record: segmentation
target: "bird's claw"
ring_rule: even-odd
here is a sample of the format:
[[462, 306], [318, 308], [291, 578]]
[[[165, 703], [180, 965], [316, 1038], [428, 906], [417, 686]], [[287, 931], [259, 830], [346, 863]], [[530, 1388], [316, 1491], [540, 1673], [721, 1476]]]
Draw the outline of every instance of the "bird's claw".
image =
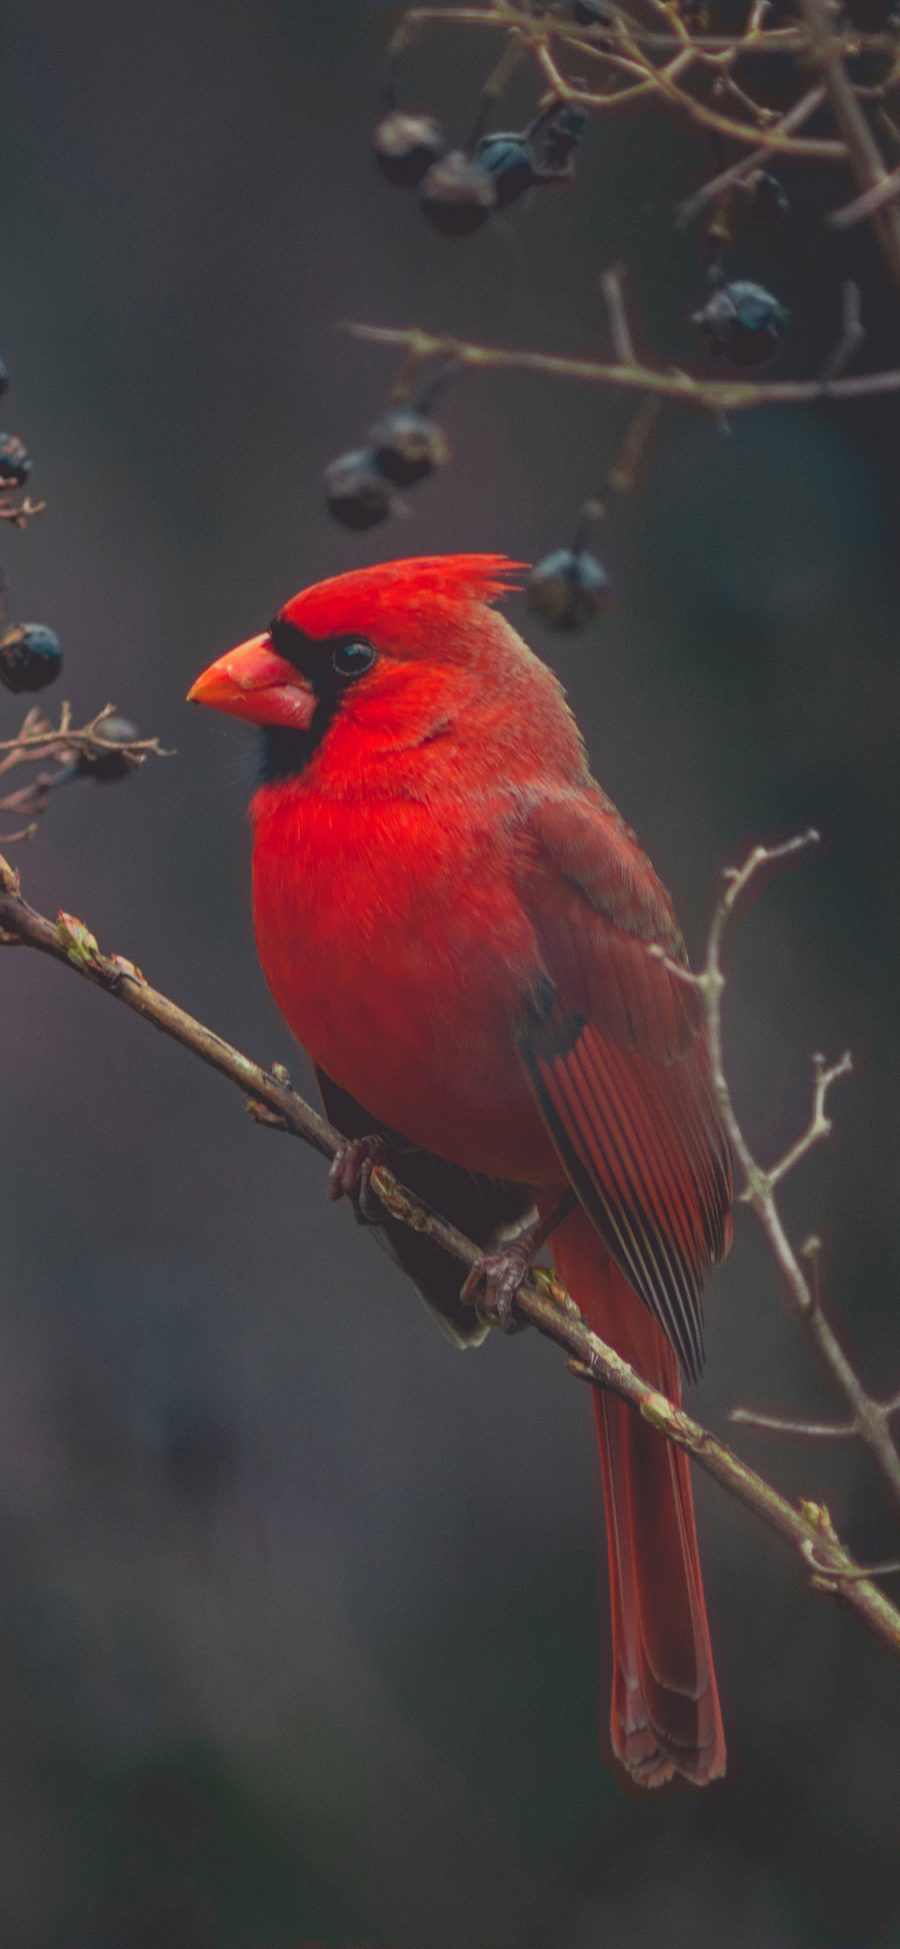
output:
[[485, 1323], [508, 1334], [520, 1331], [525, 1323], [514, 1316], [513, 1308], [515, 1299], [528, 1271], [534, 1249], [532, 1237], [512, 1241], [502, 1250], [483, 1255], [471, 1268], [461, 1289], [462, 1300], [476, 1304], [476, 1310]]
[[333, 1201], [347, 1196], [352, 1205], [357, 1223], [368, 1225], [377, 1224], [384, 1220], [384, 1210], [371, 1183], [372, 1171], [377, 1165], [385, 1161], [387, 1150], [383, 1139], [376, 1135], [343, 1141], [332, 1162], [329, 1174], [328, 1195]]

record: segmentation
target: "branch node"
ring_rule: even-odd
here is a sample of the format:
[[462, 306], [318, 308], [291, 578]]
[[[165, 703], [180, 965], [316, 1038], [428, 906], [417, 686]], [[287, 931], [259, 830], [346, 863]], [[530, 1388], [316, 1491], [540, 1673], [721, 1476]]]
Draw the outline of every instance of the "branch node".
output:
[[838, 1589], [843, 1582], [868, 1580], [884, 1576], [900, 1574], [900, 1559], [894, 1559], [867, 1566], [822, 1562], [817, 1554], [815, 1543], [807, 1537], [800, 1545], [801, 1554], [814, 1570], [813, 1582], [816, 1588], [824, 1590]]
[[119, 954], [113, 954], [109, 959], [109, 964], [115, 971], [119, 982], [124, 979], [128, 979], [143, 987], [148, 985], [146, 978], [133, 961]]
[[259, 1100], [249, 1096], [244, 1103], [245, 1111], [258, 1123], [271, 1128], [282, 1130], [286, 1130], [288, 1126], [284, 1117]]
[[372, 1170], [370, 1180], [373, 1191], [389, 1215], [420, 1233], [428, 1233], [430, 1225], [429, 1214], [393, 1177], [383, 1166], [375, 1165]]
[[661, 964], [673, 978], [696, 990], [708, 991], [715, 986], [715, 975], [708, 967], [696, 972], [670, 955], [660, 942], [648, 943], [647, 952], [650, 958]]
[[538, 1265], [531, 1268], [530, 1274], [531, 1282], [536, 1289], [562, 1311], [578, 1319], [582, 1317], [577, 1304], [550, 1268]]
[[737, 1201], [752, 1207], [766, 1203], [771, 1196], [774, 1175], [749, 1159], [745, 1166], [746, 1184], [739, 1194]]
[[95, 936], [80, 920], [60, 910], [56, 924], [56, 939], [66, 956], [75, 966], [91, 972], [102, 972], [104, 967], [102, 954]]

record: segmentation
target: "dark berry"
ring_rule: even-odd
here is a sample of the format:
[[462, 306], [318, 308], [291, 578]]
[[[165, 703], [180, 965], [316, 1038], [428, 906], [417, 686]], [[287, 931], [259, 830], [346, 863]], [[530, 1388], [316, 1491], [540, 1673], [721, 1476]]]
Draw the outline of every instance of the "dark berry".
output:
[[582, 141], [589, 126], [589, 117], [581, 108], [567, 106], [557, 109], [548, 119], [542, 121], [533, 138], [542, 166], [549, 170], [564, 171], [571, 168], [573, 153]]
[[497, 205], [497, 189], [494, 177], [482, 164], [468, 157], [461, 151], [453, 151], [432, 165], [423, 179], [420, 195], [422, 208], [432, 224], [445, 235], [459, 237], [471, 234], [485, 223]]
[[341, 524], [357, 531], [366, 530], [387, 518], [392, 509], [390, 488], [385, 478], [376, 468], [373, 455], [367, 448], [341, 455], [324, 470], [323, 483], [326, 501], [331, 513]]
[[494, 182], [497, 208], [505, 208], [535, 184], [538, 179], [535, 170], [535, 155], [530, 142], [524, 133], [496, 133], [483, 137], [477, 145], [474, 154], [475, 163], [488, 171]]
[[0, 483], [9, 486], [20, 487], [25, 484], [31, 471], [31, 460], [21, 439], [16, 435], [0, 433]]
[[574, 632], [593, 620], [610, 604], [611, 587], [608, 575], [596, 557], [584, 550], [562, 549], [549, 554], [531, 572], [526, 587], [528, 606], [551, 628], [565, 632]]
[[442, 429], [433, 421], [410, 407], [399, 407], [389, 413], [370, 431], [369, 440], [375, 466], [380, 474], [397, 486], [410, 486], [427, 477], [447, 462], [449, 451]]
[[766, 171], [760, 171], [752, 181], [749, 206], [751, 215], [758, 220], [767, 224], [777, 223], [788, 211], [790, 207], [789, 200], [785, 190], [778, 178]]
[[589, 27], [593, 26], [610, 27], [614, 24], [614, 16], [603, 0], [574, 0], [573, 9], [573, 18], [577, 24]]
[[[92, 778], [101, 783], [118, 782], [136, 768], [135, 759], [126, 752], [114, 748], [107, 752], [93, 754], [84, 753], [79, 756], [77, 771], [79, 776]], [[140, 737], [137, 728], [127, 720], [117, 715], [105, 718], [97, 728], [97, 739], [113, 747], [133, 744]]]
[[63, 654], [59, 639], [53, 631], [39, 624], [23, 623], [8, 627], [0, 637], [0, 682], [12, 692], [31, 692], [43, 689], [58, 677], [62, 668]]
[[395, 110], [384, 117], [375, 128], [373, 139], [376, 160], [385, 178], [392, 184], [405, 187], [416, 187], [432, 165], [443, 153], [444, 141], [439, 124], [431, 116]]
[[784, 336], [789, 318], [787, 310], [764, 288], [752, 282], [738, 281], [717, 285], [701, 311], [694, 315], [692, 322], [700, 329], [713, 358], [725, 358], [736, 367], [754, 367], [768, 361], [778, 349]]

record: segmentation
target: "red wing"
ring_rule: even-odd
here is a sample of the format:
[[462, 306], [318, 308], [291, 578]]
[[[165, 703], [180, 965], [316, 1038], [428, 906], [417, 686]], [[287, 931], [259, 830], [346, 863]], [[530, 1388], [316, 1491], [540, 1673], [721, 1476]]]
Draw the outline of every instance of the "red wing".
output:
[[658, 941], [670, 957], [681, 959], [684, 951], [667, 897], [634, 839], [604, 800], [581, 792], [544, 801], [529, 815], [519, 887], [537, 936], [545, 978], [525, 1019], [520, 1049], [537, 1101], [577, 1194], [626, 1277], [660, 1324], [689, 1374], [697, 1377], [703, 1358], [702, 1286], [706, 1275], [730, 1243], [731, 1162], [715, 1109], [697, 996], [647, 952]]

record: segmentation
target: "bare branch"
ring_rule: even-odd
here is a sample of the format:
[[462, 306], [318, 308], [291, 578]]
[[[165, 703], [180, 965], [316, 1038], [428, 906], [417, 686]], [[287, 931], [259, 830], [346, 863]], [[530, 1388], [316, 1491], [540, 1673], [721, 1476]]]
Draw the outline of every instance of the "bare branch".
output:
[[791, 1438], [814, 1441], [828, 1441], [856, 1437], [859, 1431], [855, 1422], [843, 1424], [803, 1422], [760, 1413], [740, 1407], [736, 1407], [730, 1411], [729, 1418], [732, 1422]]
[[808, 1240], [801, 1251], [812, 1267], [807, 1277], [787, 1234], [775, 1198], [775, 1187], [831, 1129], [825, 1106], [829, 1087], [851, 1068], [848, 1054], [829, 1067], [821, 1056], [814, 1059], [815, 1074], [812, 1113], [806, 1130], [776, 1165], [767, 1170], [757, 1163], [735, 1111], [724, 1067], [722, 1019], [722, 997], [725, 981], [720, 958], [726, 929], [742, 897], [764, 868], [780, 868], [818, 843], [818, 834], [813, 829], [774, 847], [755, 846], [739, 868], [729, 868], [724, 875], [724, 891], [713, 915], [703, 967], [692, 976], [703, 1004], [714, 1091], [722, 1121], [745, 1180], [740, 1199], [750, 1206], [760, 1225], [781, 1276], [781, 1286], [791, 1306], [804, 1325], [829, 1376], [850, 1407], [855, 1432], [872, 1455], [895, 1502], [900, 1506], [900, 1459], [888, 1424], [893, 1410], [870, 1395], [860, 1381], [825, 1316], [818, 1287], [818, 1240]]
[[[744, 123], [721, 113], [712, 103], [680, 85], [693, 71], [701, 76], [711, 71], [728, 80], [736, 62], [748, 54], [779, 53], [801, 60], [810, 48], [809, 34], [798, 28], [764, 31], [765, 6], [754, 3], [744, 32], [734, 36], [693, 36], [674, 8], [661, 2], [655, 9], [667, 31], [654, 35], [622, 5], [611, 0], [612, 29], [588, 30], [556, 17], [497, 0], [497, 4], [480, 7], [418, 7], [407, 10], [389, 46], [391, 71], [425, 28], [440, 25], [502, 32], [528, 49], [554, 98], [582, 107], [596, 118], [654, 103], [726, 138], [762, 151], [821, 160], [842, 160], [847, 153], [842, 139], [797, 137], [778, 113], [756, 103], [742, 90], [736, 91], [754, 122]], [[594, 88], [566, 79], [556, 55], [557, 48], [565, 55], [595, 63], [604, 85]], [[841, 36], [835, 41], [840, 53], [858, 51], [863, 39], [876, 42], [878, 50], [890, 52], [889, 36]], [[650, 50], [675, 48], [673, 58], [659, 67], [650, 58]], [[619, 87], [606, 84], [622, 75], [636, 78]]]
[[[883, 187], [888, 175], [877, 142], [846, 71], [828, 0], [800, 0], [800, 8], [809, 32], [813, 58], [819, 68], [844, 145], [851, 173], [862, 196]], [[885, 201], [874, 211], [874, 229], [887, 267], [895, 283], [900, 287], [900, 212], [893, 203]]]
[[[768, 158], [770, 151], [765, 147], [758, 147], [729, 167], [720, 172], [678, 208], [675, 218], [679, 227], [685, 227], [725, 190], [752, 175]], [[816, 86], [805, 94], [772, 128], [789, 135], [812, 116], [826, 99], [823, 86]]]
[[[515, 1299], [516, 1314], [558, 1344], [583, 1376], [627, 1399], [664, 1438], [685, 1449], [705, 1472], [786, 1541], [812, 1571], [811, 1586], [840, 1598], [896, 1656], [900, 1656], [900, 1616], [871, 1577], [862, 1571], [841, 1543], [823, 1506], [807, 1501], [796, 1508], [711, 1433], [646, 1382], [627, 1362], [588, 1328], [574, 1302], [554, 1278], [533, 1271]], [[334, 1158], [343, 1142], [338, 1133], [292, 1089], [282, 1069], [266, 1071], [151, 986], [128, 959], [102, 954], [94, 935], [80, 922], [62, 913], [55, 924], [31, 908], [20, 895], [18, 874], [0, 860], [0, 941], [16, 941], [38, 950], [104, 990], [233, 1082], [274, 1125], [303, 1139], [325, 1157]], [[468, 1269], [480, 1261], [478, 1247], [424, 1206], [382, 1165], [373, 1170], [373, 1186], [391, 1216], [430, 1237]]]
[[633, 367], [637, 363], [626, 308], [623, 271], [621, 266], [614, 266], [602, 274], [601, 287], [607, 311], [614, 351], [619, 362], [627, 367]]
[[821, 1560], [815, 1545], [810, 1540], [801, 1545], [801, 1553], [816, 1571], [817, 1578], [824, 1579], [874, 1578], [900, 1574], [900, 1558], [865, 1567], [856, 1566], [852, 1569], [840, 1570], [836, 1571]]
[[826, 384], [835, 380], [853, 360], [866, 335], [862, 319], [859, 287], [853, 281], [846, 281], [843, 287], [842, 298], [842, 323], [840, 339], [825, 364], [822, 374], [822, 381]]
[[605, 362], [482, 345], [413, 327], [393, 328], [346, 321], [341, 328], [362, 341], [393, 347], [413, 356], [421, 363], [433, 358], [452, 358], [462, 369], [519, 371], [627, 392], [648, 393], [684, 406], [725, 416], [759, 407], [815, 404], [825, 399], [855, 399], [900, 391], [900, 369], [845, 378], [758, 382], [739, 380], [700, 380], [679, 369], [663, 370], [637, 363]]
[[96, 756], [113, 751], [140, 764], [148, 755], [169, 756], [156, 737], [120, 743], [103, 737], [102, 726], [109, 718], [117, 714], [115, 705], [107, 704], [81, 729], [71, 728], [71, 706], [63, 703], [59, 726], [52, 726], [36, 712], [29, 713], [18, 736], [12, 739], [0, 741], [0, 753], [7, 754], [0, 762], [0, 774], [16, 764], [53, 757], [68, 757], [74, 754]]
[[886, 175], [854, 200], [831, 213], [828, 222], [836, 228], [846, 228], [872, 216], [900, 194], [900, 166]]
[[772, 1188], [788, 1174], [814, 1146], [831, 1135], [833, 1127], [831, 1119], [824, 1113], [828, 1092], [835, 1080], [852, 1072], [852, 1058], [849, 1051], [829, 1067], [820, 1053], [813, 1056], [814, 1084], [813, 1105], [807, 1129], [774, 1166], [763, 1174]]
[[44, 512], [47, 504], [43, 501], [34, 502], [27, 496], [20, 504], [0, 498], [0, 521], [8, 523], [19, 530], [25, 528], [28, 521]]
[[72, 728], [70, 704], [63, 702], [58, 724], [54, 726], [35, 706], [28, 713], [16, 738], [0, 742], [0, 779], [21, 765], [55, 765], [55, 771], [38, 771], [27, 784], [0, 796], [0, 814], [27, 820], [25, 825], [1, 834], [4, 845], [31, 838], [48, 806], [54, 789], [76, 777], [86, 761], [98, 761], [113, 754], [128, 767], [138, 768], [150, 754], [167, 755], [156, 738], [123, 740], [104, 735], [104, 726], [118, 714], [109, 703], [84, 728]]
[[[648, 60], [642, 64], [645, 79], [619, 94], [606, 95], [566, 83], [554, 65], [547, 76], [562, 99], [593, 114], [601, 114], [641, 100], [655, 99], [685, 117], [725, 138], [763, 151], [766, 155], [779, 154], [820, 161], [842, 161], [847, 153], [844, 142], [832, 138], [800, 137], [784, 132], [781, 118], [773, 115], [770, 125], [763, 119], [767, 111], [759, 110], [761, 120], [752, 126], [735, 120], [678, 86], [680, 75], [695, 58], [693, 49], [688, 49], [666, 68], [656, 68]], [[546, 73], [550, 67], [546, 50], [541, 50], [542, 64]]]

